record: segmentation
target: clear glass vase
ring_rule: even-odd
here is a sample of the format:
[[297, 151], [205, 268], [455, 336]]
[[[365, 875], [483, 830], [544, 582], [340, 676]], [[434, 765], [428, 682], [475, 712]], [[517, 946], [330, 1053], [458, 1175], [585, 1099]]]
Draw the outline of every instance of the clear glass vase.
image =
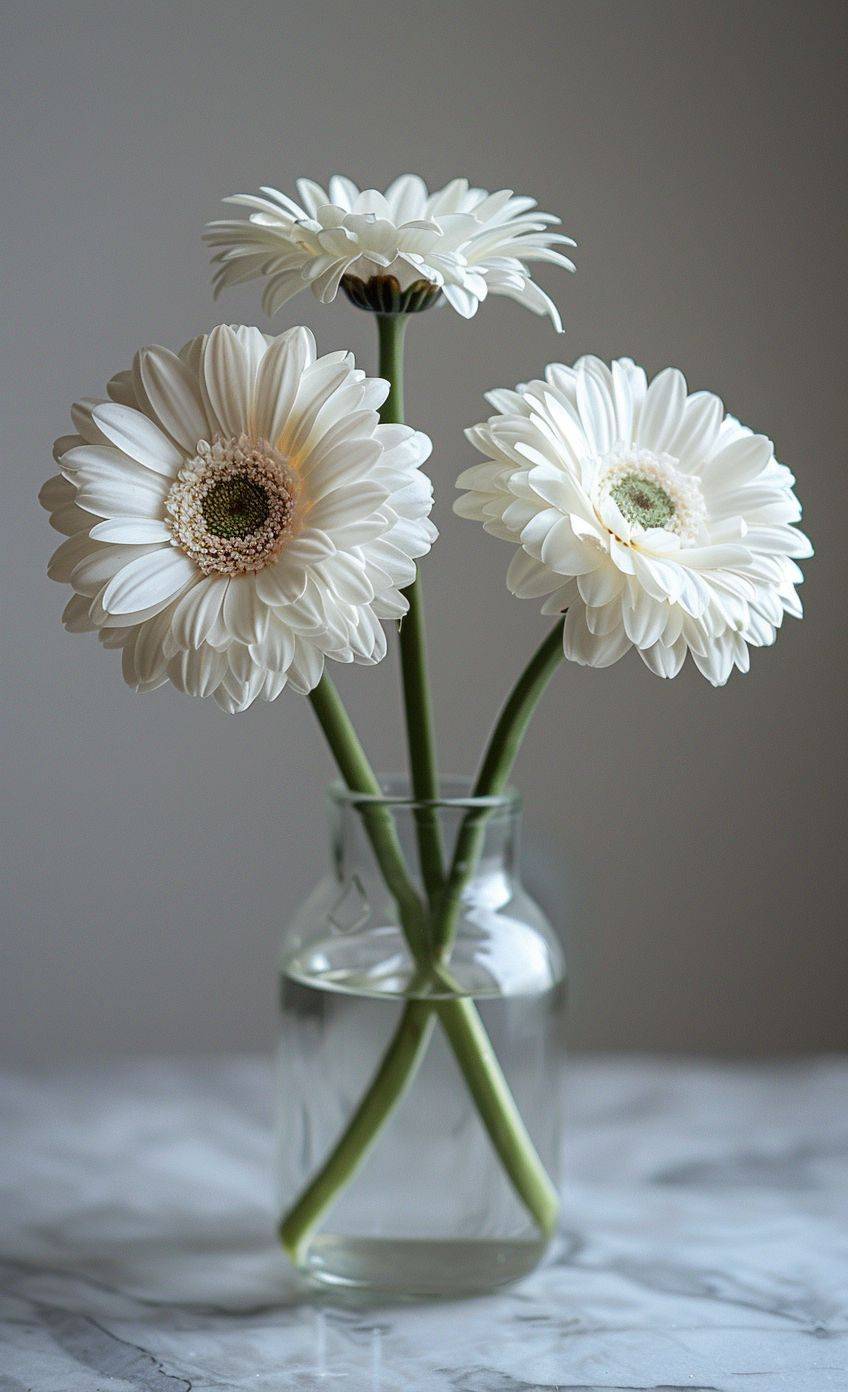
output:
[[280, 962], [282, 1025], [278, 1067], [278, 1174], [282, 1240], [301, 1271], [323, 1283], [411, 1294], [448, 1295], [484, 1290], [521, 1278], [542, 1260], [555, 1230], [560, 1150], [565, 988], [564, 956], [548, 921], [521, 884], [517, 864], [520, 803], [516, 794], [473, 800], [452, 783], [439, 803], [415, 802], [391, 779], [379, 799], [331, 789], [331, 869], [298, 911], [283, 937]]

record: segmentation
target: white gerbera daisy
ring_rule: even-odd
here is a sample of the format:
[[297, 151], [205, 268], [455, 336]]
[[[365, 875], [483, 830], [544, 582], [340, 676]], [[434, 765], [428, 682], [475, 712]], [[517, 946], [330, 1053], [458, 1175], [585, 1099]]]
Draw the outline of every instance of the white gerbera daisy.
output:
[[558, 244], [575, 245], [569, 237], [550, 230], [560, 219], [536, 209], [535, 200], [504, 190], [490, 194], [458, 178], [431, 195], [420, 177], [409, 174], [398, 177], [383, 194], [373, 188], [361, 192], [351, 180], [334, 175], [327, 191], [308, 179], [297, 181], [300, 204], [274, 188], [264, 187], [261, 196], [237, 195], [225, 200], [251, 209], [249, 220], [221, 220], [210, 223], [204, 237], [216, 251], [215, 289], [257, 278], [267, 279], [262, 306], [271, 315], [307, 285], [324, 304], [334, 299], [340, 286], [357, 306], [382, 312], [409, 312], [429, 307], [441, 294], [463, 316], [470, 319], [488, 293], [502, 294], [551, 319], [559, 332], [562, 323], [553, 301], [533, 282], [528, 263], [545, 261], [574, 271], [573, 263], [556, 248]]
[[627, 358], [608, 366], [595, 357], [583, 357], [573, 367], [550, 365], [543, 380], [487, 395], [498, 414], [466, 433], [487, 461], [461, 473], [457, 486], [468, 491], [454, 504], [458, 515], [481, 521], [488, 532], [521, 546], [506, 576], [510, 591], [523, 598], [547, 597], [543, 613], [567, 612], [564, 633], [565, 656], [595, 668], [613, 664], [633, 645], [653, 673], [673, 678], [690, 652], [698, 668], [713, 685], [724, 685], [733, 667], [748, 671], [748, 646], [772, 643], [786, 613], [802, 616], [795, 587], [803, 578], [795, 560], [813, 554], [808, 540], [793, 524], [802, 516], [789, 470], [775, 460], [772, 443], [725, 414], [721, 400], [708, 392], [689, 393], [682, 373], [669, 367], [647, 384], [645, 372]]
[[297, 327], [273, 339], [252, 328], [220, 326], [174, 353], [158, 346], [140, 350], [131, 369], [108, 383], [108, 400], [83, 401], [72, 409], [77, 434], [58, 439], [54, 451], [61, 473], [48, 481], [39, 496], [55, 528], [68, 537], [52, 557], [48, 574], [75, 589], [63, 617], [70, 631], [98, 630], [105, 645], [122, 648], [124, 677], [137, 690], [153, 689], [166, 681], [195, 696], [211, 695], [227, 712], [243, 710], [257, 698], [273, 700], [287, 684], [304, 694], [319, 683], [325, 658], [375, 664], [387, 650], [380, 619], [400, 617], [408, 606], [400, 591], [415, 578], [415, 558], [426, 554], [437, 533], [429, 520], [433, 488], [420, 468], [431, 450], [427, 437], [404, 426], [378, 424], [377, 410], [388, 393], [388, 382], [367, 378], [345, 351], [317, 358], [312, 333]]

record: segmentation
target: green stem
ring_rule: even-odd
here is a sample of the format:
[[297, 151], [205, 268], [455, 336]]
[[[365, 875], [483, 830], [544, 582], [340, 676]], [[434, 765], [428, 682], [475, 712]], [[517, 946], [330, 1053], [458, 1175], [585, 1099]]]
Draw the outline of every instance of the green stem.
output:
[[[427, 673], [425, 619], [420, 573], [417, 567], [415, 578], [404, 592], [409, 608], [400, 625], [399, 643], [412, 793], [418, 802], [436, 802], [439, 796], [432, 703]], [[379, 374], [390, 382], [390, 392], [380, 412], [382, 423], [404, 424], [404, 401], [403, 380], [404, 342], [408, 316], [404, 314], [377, 315], [379, 342]], [[443, 856], [437, 808], [419, 807], [415, 814], [422, 877], [429, 900], [434, 901], [443, 885]]]
[[559, 1211], [559, 1196], [545, 1169], [522, 1119], [493, 1049], [484, 1025], [472, 999], [466, 997], [442, 1001], [436, 1007], [455, 1057], [494, 1147], [514, 1188], [544, 1237], [549, 1237], [555, 1232]]
[[[281, 1222], [279, 1231], [284, 1247], [296, 1264], [301, 1262], [314, 1227], [359, 1169], [397, 1104], [405, 1094], [423, 1058], [437, 1013], [488, 1133], [510, 1179], [543, 1235], [550, 1236], [556, 1225], [559, 1199], [525, 1128], [472, 999], [407, 1000], [399, 1022], [368, 1089], [330, 1155]], [[385, 880], [398, 902], [405, 933], [420, 966], [409, 990], [419, 990], [423, 982], [453, 993], [457, 988], [445, 966], [423, 965], [418, 930], [420, 903], [409, 881], [391, 814], [384, 808], [363, 808], [368, 834]], [[378, 795], [380, 787], [331, 679], [325, 675], [309, 697], [346, 784], [353, 790]], [[504, 750], [503, 787], [521, 740], [512, 739], [511, 722], [518, 721], [522, 734], [530, 715], [525, 702], [509, 701], [496, 727], [483, 768], [502, 763], [489, 757], [494, 745]], [[456, 884], [460, 865], [470, 866], [469, 855], [461, 862], [455, 854], [451, 884]], [[534, 691], [525, 672], [516, 689]]]
[[[507, 784], [529, 724], [544, 690], [563, 657], [562, 640], [564, 619], [560, 619], [536, 651], [511, 692], [496, 723], [472, 791], [474, 797], [495, 797], [502, 793]], [[467, 811], [459, 832], [451, 865], [433, 929], [433, 947], [441, 962], [447, 961], [452, 946], [460, 913], [463, 891], [474, 873], [484, 844], [486, 825], [492, 809], [482, 808]]]
[[406, 314], [381, 314], [376, 316], [379, 350], [379, 375], [390, 383], [390, 391], [380, 411], [381, 423], [404, 424], [404, 344], [408, 318]]
[[[363, 804], [361, 809], [364, 825], [386, 885], [396, 901], [409, 946], [419, 964], [427, 960], [427, 945], [423, 906], [408, 876], [402, 849], [391, 812], [384, 806]], [[380, 798], [382, 791], [332, 679], [325, 671], [320, 682], [311, 692], [309, 698], [346, 785], [353, 791]]]
[[[514, 1186], [545, 1236], [555, 1231], [559, 1208], [559, 1198], [536, 1152], [493, 1053], [488, 1037], [472, 1001], [466, 999], [440, 1003], [439, 1014], [455, 1055], [494, 1146]], [[531, 718], [549, 681], [562, 659], [562, 634], [564, 620], [560, 620], [538, 648], [508, 697], [488, 744], [472, 794], [476, 797], [492, 797], [504, 792]], [[464, 890], [475, 870], [483, 847], [490, 809], [469, 810], [460, 829], [449, 875], [433, 930], [433, 945], [442, 964], [448, 960], [457, 928]]]
[[[390, 1116], [409, 1087], [429, 1044], [436, 1017], [429, 1002], [420, 999], [408, 1000], [380, 1064], [368, 1088], [329, 1156], [280, 1223], [278, 1236], [294, 1264], [301, 1264], [314, 1228], [340, 1192], [356, 1175]], [[359, 809], [383, 879], [395, 899], [409, 947], [419, 965], [410, 989], [419, 989], [432, 975], [426, 963], [428, 956], [422, 904], [409, 879], [395, 824], [388, 808], [363, 804]], [[378, 798], [382, 791], [332, 679], [325, 673], [308, 697], [345, 783], [353, 791]]]
[[279, 1232], [283, 1246], [296, 1266], [301, 1264], [312, 1232], [341, 1189], [348, 1184], [359, 1171], [387, 1120], [408, 1089], [427, 1048], [435, 1022], [435, 1014], [427, 1001], [416, 1000], [408, 1002], [372, 1081], [340, 1139], [326, 1161], [280, 1225]]
[[564, 617], [559, 619], [533, 655], [512, 690], [497, 721], [488, 745], [471, 796], [496, 796], [502, 793], [507, 784], [531, 719], [549, 681], [563, 659]]

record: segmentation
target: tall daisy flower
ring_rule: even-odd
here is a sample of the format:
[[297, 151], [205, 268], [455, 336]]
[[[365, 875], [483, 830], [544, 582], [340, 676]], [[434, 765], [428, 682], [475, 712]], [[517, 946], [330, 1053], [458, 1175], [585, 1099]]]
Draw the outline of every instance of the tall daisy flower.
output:
[[274, 188], [264, 187], [259, 195], [237, 194], [225, 201], [250, 209], [248, 220], [229, 219], [210, 222], [204, 235], [214, 252], [216, 294], [225, 286], [255, 279], [266, 280], [262, 307], [271, 314], [308, 286], [323, 304], [334, 299], [340, 287], [357, 306], [383, 313], [410, 312], [428, 307], [442, 296], [464, 317], [471, 318], [489, 293], [509, 296], [538, 314], [547, 315], [559, 332], [562, 323], [554, 302], [532, 279], [530, 264], [543, 261], [574, 271], [573, 263], [558, 248], [575, 242], [552, 228], [560, 219], [536, 209], [535, 200], [503, 190], [490, 194], [458, 178], [432, 194], [419, 176], [407, 174], [396, 179], [383, 194], [375, 189], [360, 190], [350, 179], [334, 175], [327, 190], [308, 179], [297, 180], [298, 202]]
[[63, 617], [70, 631], [97, 630], [105, 645], [122, 649], [124, 678], [137, 690], [151, 690], [169, 680], [182, 692], [212, 697], [228, 713], [243, 710], [256, 699], [272, 700], [288, 685], [305, 694], [319, 683], [326, 659], [375, 664], [387, 651], [380, 620], [400, 618], [408, 604], [400, 592], [415, 576], [415, 558], [427, 553], [437, 533], [428, 518], [432, 503], [431, 483], [420, 469], [431, 449], [427, 437], [402, 425], [379, 425], [377, 412], [389, 390], [387, 381], [367, 378], [345, 351], [317, 357], [313, 336], [301, 327], [271, 338], [254, 328], [220, 326], [174, 353], [158, 346], [140, 350], [132, 368], [109, 381], [106, 399], [82, 401], [71, 411], [77, 433], [60, 438], [53, 449], [60, 472], [46, 483], [39, 498], [66, 539], [51, 558], [49, 574], [75, 590]]
[[791, 472], [776, 460], [772, 443], [726, 414], [719, 398], [707, 392], [689, 393], [683, 373], [669, 367], [648, 384], [644, 370], [625, 358], [608, 365], [593, 357], [582, 357], [574, 366], [550, 365], [543, 380], [488, 394], [496, 414], [466, 433], [485, 460], [461, 473], [455, 512], [518, 547], [507, 574], [507, 585], [517, 597], [545, 598], [542, 613], [567, 613], [563, 639], [565, 656], [584, 665], [605, 668], [634, 647], [651, 671], [662, 677], [675, 677], [689, 652], [699, 670], [715, 687], [725, 683], [734, 667], [748, 671], [749, 647], [772, 644], [785, 614], [802, 615], [795, 587], [803, 578], [796, 560], [813, 554], [807, 538], [794, 526], [802, 516]]

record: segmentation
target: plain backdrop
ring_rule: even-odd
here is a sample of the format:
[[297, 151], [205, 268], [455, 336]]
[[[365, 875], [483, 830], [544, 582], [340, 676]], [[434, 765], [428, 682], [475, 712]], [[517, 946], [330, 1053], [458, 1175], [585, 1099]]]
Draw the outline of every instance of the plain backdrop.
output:
[[[409, 332], [407, 416], [431, 434], [441, 539], [424, 566], [443, 768], [471, 772], [483, 736], [510, 682], [546, 629], [535, 604], [511, 599], [503, 585], [510, 549], [451, 515], [454, 478], [474, 458], [461, 430], [487, 413], [481, 394], [582, 354], [633, 355], [652, 372], [673, 363], [750, 425], [769, 434], [796, 477], [817, 556], [807, 566], [805, 622], [788, 621], [775, 648], [754, 653], [751, 674], [715, 692], [690, 665], [674, 683], [658, 682], [633, 655], [606, 672], [563, 667], [526, 742], [517, 777], [527, 799], [527, 876], [566, 935], [573, 976], [572, 1040], [577, 1047], [756, 1053], [836, 1049], [848, 1044], [845, 849], [846, 230], [844, 12], [842, 4], [683, 0], [569, 0], [294, 4], [290, 2], [6, 3], [3, 25], [3, 450], [5, 901], [0, 1031], [7, 1058], [40, 1063], [93, 1052], [269, 1048], [274, 1035], [274, 950], [282, 922], [319, 873], [327, 849], [321, 789], [331, 771], [307, 702], [292, 693], [233, 719], [169, 689], [137, 697], [123, 685], [116, 656], [59, 625], [67, 594], [44, 575], [56, 538], [34, 500], [74, 398], [96, 393], [143, 343], [178, 344], [222, 319], [269, 327], [255, 285], [230, 291], [214, 306], [201, 231], [226, 194], [345, 172], [367, 187], [413, 169], [437, 187], [455, 175], [532, 194], [579, 240], [577, 276], [540, 272], [564, 312], [565, 336], [506, 299], [489, 301], [471, 323], [444, 309], [420, 316]], [[340, 685], [376, 765], [396, 770], [402, 758], [394, 656], [375, 669], [340, 670]], [[305, 292], [273, 322], [311, 324], [322, 352], [346, 346], [374, 370], [374, 322], [342, 300], [324, 309]]]

